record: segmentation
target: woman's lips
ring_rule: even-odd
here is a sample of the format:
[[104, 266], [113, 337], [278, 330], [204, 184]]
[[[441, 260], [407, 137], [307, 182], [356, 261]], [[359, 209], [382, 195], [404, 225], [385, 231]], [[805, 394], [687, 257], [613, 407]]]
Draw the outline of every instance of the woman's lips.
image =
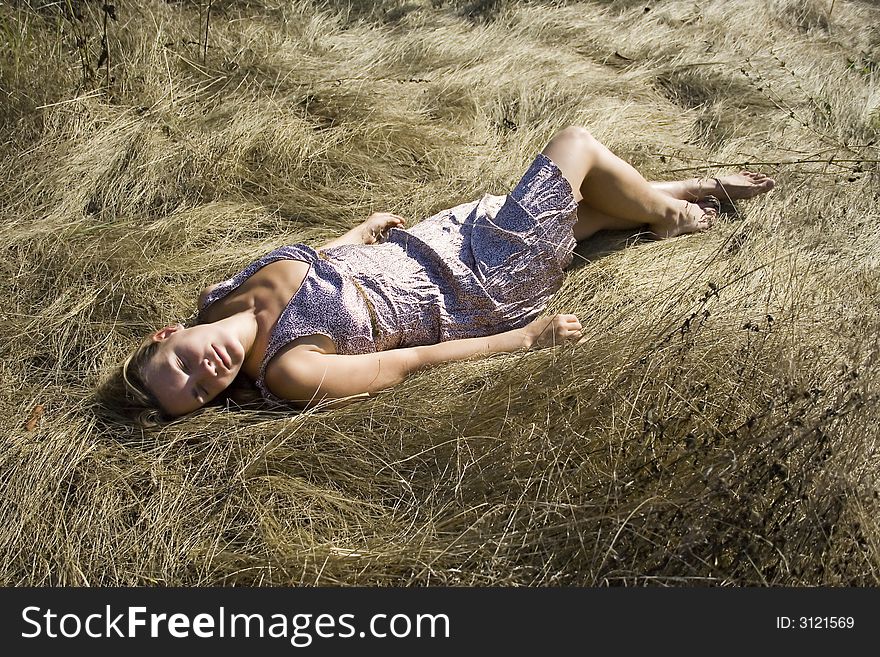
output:
[[218, 361], [222, 365], [224, 369], [229, 370], [231, 369], [231, 359], [225, 354], [212, 345], [212, 349]]

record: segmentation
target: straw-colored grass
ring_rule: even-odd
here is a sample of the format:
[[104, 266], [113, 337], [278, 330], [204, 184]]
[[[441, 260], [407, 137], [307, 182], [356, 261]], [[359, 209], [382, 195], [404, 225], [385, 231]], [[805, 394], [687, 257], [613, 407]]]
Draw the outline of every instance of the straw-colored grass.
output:
[[[28, 0], [0, 5], [0, 267], [0, 408], [4, 425], [0, 464], [0, 582], [9, 585], [353, 584], [382, 585], [874, 585], [880, 575], [878, 340], [880, 332], [880, 11], [875, 3], [840, 0], [596, 2], [431, 1], [213, 2], [205, 49], [205, 2], [121, 2], [108, 26], [109, 62], [97, 67], [102, 37], [102, 2]], [[115, 417], [94, 392], [149, 330], [192, 313], [197, 292], [284, 242], [319, 245], [379, 210], [418, 219], [488, 193], [505, 194], [557, 128], [581, 124], [652, 179], [713, 175], [750, 165], [776, 177], [779, 187], [766, 197], [739, 203], [713, 231], [657, 243], [606, 233], [579, 246], [575, 263], [548, 310], [577, 313], [589, 333], [587, 343], [439, 366], [369, 401], [334, 411], [296, 413], [216, 409], [149, 431]]]

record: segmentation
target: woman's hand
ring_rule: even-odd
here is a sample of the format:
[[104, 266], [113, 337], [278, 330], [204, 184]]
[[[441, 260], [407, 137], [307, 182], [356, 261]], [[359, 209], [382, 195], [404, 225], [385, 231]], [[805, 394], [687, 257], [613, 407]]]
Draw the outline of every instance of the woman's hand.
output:
[[341, 236], [319, 247], [318, 251], [344, 245], [350, 245], [373, 244], [387, 237], [387, 232], [394, 227], [401, 227], [405, 225], [405, 219], [397, 215], [383, 212], [371, 214], [363, 223], [353, 228]]
[[386, 238], [389, 230], [395, 227], [400, 228], [404, 226], [406, 221], [404, 218], [394, 214], [385, 212], [371, 214], [361, 225], [363, 244], [372, 244], [380, 241]]
[[521, 329], [524, 336], [524, 344], [527, 349], [551, 347], [566, 343], [583, 339], [583, 332], [582, 325], [574, 314], [557, 314], [552, 316], [544, 316], [537, 318]]

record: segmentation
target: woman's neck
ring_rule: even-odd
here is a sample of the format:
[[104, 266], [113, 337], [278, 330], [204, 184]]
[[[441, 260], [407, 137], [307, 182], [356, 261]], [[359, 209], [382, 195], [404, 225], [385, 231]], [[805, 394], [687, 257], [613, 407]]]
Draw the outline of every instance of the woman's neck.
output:
[[245, 352], [245, 359], [249, 358], [256, 343], [259, 330], [259, 324], [256, 309], [250, 308], [238, 312], [218, 321], [226, 324], [237, 337]]

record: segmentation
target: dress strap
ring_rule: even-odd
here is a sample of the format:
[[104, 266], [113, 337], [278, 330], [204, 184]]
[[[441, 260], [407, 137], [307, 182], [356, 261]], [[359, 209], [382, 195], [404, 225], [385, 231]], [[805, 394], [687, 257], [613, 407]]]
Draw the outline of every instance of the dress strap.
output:
[[220, 282], [205, 296], [198, 311], [199, 315], [213, 303], [226, 296], [244, 283], [247, 279], [266, 265], [279, 260], [297, 260], [313, 264], [316, 260], [314, 250], [304, 244], [298, 243], [280, 247], [262, 256], [253, 262], [230, 278]]

